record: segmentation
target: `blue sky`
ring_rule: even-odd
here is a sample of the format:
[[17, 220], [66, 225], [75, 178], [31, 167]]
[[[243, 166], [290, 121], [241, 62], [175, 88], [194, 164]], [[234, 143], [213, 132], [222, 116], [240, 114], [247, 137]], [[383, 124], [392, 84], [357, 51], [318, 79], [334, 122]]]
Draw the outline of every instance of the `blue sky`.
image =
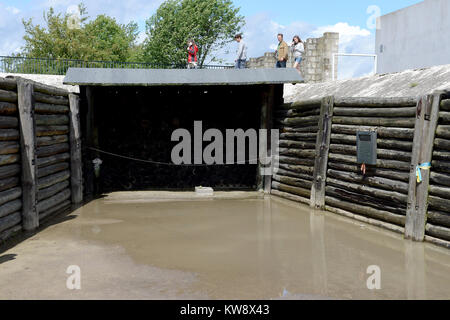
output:
[[[289, 38], [298, 33], [302, 38], [317, 37], [328, 31], [332, 31], [341, 33], [340, 46], [340, 51], [347, 53], [374, 53], [375, 30], [368, 22], [375, 20], [370, 19], [377, 11], [366, 12], [370, 6], [376, 6], [381, 14], [386, 14], [422, 1], [420, 0], [312, 0], [285, 0], [281, 1], [269, 0], [234, 0], [235, 5], [241, 8], [241, 12], [246, 18], [247, 25], [244, 30], [244, 36], [249, 48], [249, 56], [259, 56], [267, 51], [271, 51], [276, 43], [276, 34], [283, 31]], [[23, 28], [21, 22], [22, 18], [33, 18], [36, 23], [42, 23], [42, 12], [52, 6], [58, 12], [66, 12], [69, 7], [78, 4], [79, 0], [0, 0], [0, 47], [0, 55], [7, 55], [18, 50], [22, 46]], [[121, 23], [126, 23], [132, 20], [138, 22], [142, 33], [141, 40], [145, 29], [145, 19], [151, 16], [163, 0], [133, 0], [123, 1], [101, 0], [85, 0], [90, 16], [94, 17], [99, 14], [107, 14], [114, 17]], [[341, 60], [339, 67], [339, 77], [345, 78], [363, 75], [369, 72], [373, 66], [371, 60], [366, 58], [346, 58]], [[227, 62], [232, 62], [235, 48], [234, 42], [229, 48], [220, 54]]]

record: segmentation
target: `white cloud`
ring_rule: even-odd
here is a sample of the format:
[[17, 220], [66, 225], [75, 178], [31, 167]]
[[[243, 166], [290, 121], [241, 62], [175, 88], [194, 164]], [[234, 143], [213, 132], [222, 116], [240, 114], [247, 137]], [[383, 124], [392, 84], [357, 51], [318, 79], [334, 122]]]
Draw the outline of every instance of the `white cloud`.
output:
[[21, 11], [17, 8], [12, 6], [8, 6], [10, 7], [6, 7], [6, 10], [15, 15], [19, 14], [20, 12]]

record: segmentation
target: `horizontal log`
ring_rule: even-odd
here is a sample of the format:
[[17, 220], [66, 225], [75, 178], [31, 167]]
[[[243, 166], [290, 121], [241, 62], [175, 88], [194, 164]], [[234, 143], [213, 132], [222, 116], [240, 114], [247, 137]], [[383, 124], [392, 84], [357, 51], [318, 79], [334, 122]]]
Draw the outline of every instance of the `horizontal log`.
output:
[[408, 128], [415, 128], [415, 119], [413, 118], [407, 119], [409, 118], [374, 118], [356, 117], [352, 117], [334, 116], [333, 119], [333, 124], [347, 125], [351, 125], [358, 126], [356, 125], [367, 126], [387, 127]]
[[315, 132], [307, 133], [281, 133], [280, 135], [280, 139], [284, 140], [284, 139], [292, 141], [292, 140], [297, 141], [308, 141], [311, 143], [317, 140], [317, 131], [313, 131]]
[[2, 192], [0, 192], [0, 205], [2, 205], [6, 203], [17, 199], [21, 197], [22, 193], [22, 189], [20, 187], [16, 187]]
[[[370, 177], [374, 177], [374, 176], [392, 179], [405, 182], [409, 182], [410, 175], [408, 172], [404, 172], [392, 170], [384, 169], [373, 167], [366, 167], [366, 176]], [[352, 165], [338, 162], [330, 161], [328, 164], [328, 168], [346, 172], [351, 172], [360, 174], [361, 170], [360, 165]]]
[[22, 225], [20, 224], [17, 225], [1, 232], [0, 233], [0, 244], [5, 241], [13, 237], [17, 234], [19, 234], [22, 230]]
[[414, 136], [414, 129], [402, 128], [395, 128], [363, 126], [342, 125], [332, 124], [332, 134], [346, 134], [355, 135], [359, 131], [377, 131], [377, 138], [389, 138], [404, 139], [412, 141]]
[[314, 169], [313, 167], [309, 166], [294, 165], [282, 163], [279, 163], [279, 168], [282, 169], [297, 173], [302, 174], [308, 175], [312, 177]]
[[21, 166], [18, 164], [11, 164], [13, 165], [0, 166], [0, 179], [2, 179], [12, 177], [18, 175], [21, 171]]
[[364, 117], [415, 117], [417, 111], [415, 107], [386, 108], [353, 108], [335, 107], [333, 112], [335, 117], [336, 116]]
[[440, 111], [439, 116], [439, 123], [448, 124], [450, 123], [450, 112], [442, 111]]
[[387, 211], [375, 209], [370, 207], [357, 204], [351, 202], [343, 201], [326, 195], [326, 204], [329, 206], [341, 209], [358, 214], [364, 216], [387, 222], [395, 224], [400, 226], [404, 226], [406, 218], [405, 216], [397, 215]]
[[434, 196], [429, 196], [428, 200], [430, 208], [435, 209], [439, 211], [450, 212], [450, 199], [448, 198], [442, 198]]
[[69, 91], [67, 90], [52, 86], [44, 84], [44, 83], [28, 80], [29, 81], [33, 83], [34, 91], [37, 92], [49, 95], [56, 96], [61, 96], [66, 97], [69, 95]]
[[282, 156], [288, 156], [301, 158], [314, 159], [316, 154], [316, 151], [314, 150], [306, 150], [283, 148], [279, 148], [279, 154]]
[[37, 126], [49, 126], [68, 125], [69, 123], [69, 117], [66, 115], [46, 115], [36, 114], [35, 117]]
[[60, 154], [44, 158], [38, 158], [37, 161], [38, 168], [42, 168], [48, 166], [61, 162], [68, 161], [66, 160], [70, 159], [70, 154], [68, 153], [63, 153], [65, 154]]
[[435, 211], [430, 211], [432, 210], [428, 211], [428, 219], [427, 217], [428, 222], [429, 222], [435, 225], [447, 227], [450, 227], [450, 213], [441, 212]]
[[308, 205], [310, 204], [310, 200], [309, 197], [307, 198], [299, 196], [284, 192], [272, 189], [271, 192], [272, 195], [275, 196], [289, 200], [301, 203]]
[[20, 151], [20, 146], [18, 142], [14, 141], [8, 141], [4, 142], [0, 142], [0, 155], [18, 154]]
[[[436, 184], [450, 187], [450, 174], [440, 173], [434, 172], [432, 171], [430, 175], [430, 180], [431, 182]], [[448, 191], [450, 192], [450, 190]], [[450, 195], [450, 193], [448, 194]]]
[[441, 103], [440, 110], [446, 111], [450, 111], [450, 99], [446, 99], [448, 100], [442, 100]]
[[35, 108], [35, 112], [38, 114], [65, 114], [69, 113], [69, 106], [59, 105], [40, 103], [36, 103]]
[[434, 145], [435, 149], [441, 150], [445, 150], [450, 151], [450, 140], [437, 138], [434, 141]]
[[0, 88], [0, 101], [7, 102], [17, 103], [18, 99], [17, 93], [12, 91], [2, 90]]
[[39, 219], [41, 222], [45, 219], [53, 215], [61, 213], [67, 210], [71, 207], [71, 203], [70, 200], [66, 200], [56, 206], [49, 209], [39, 214]]
[[325, 189], [326, 195], [345, 201], [353, 203], [370, 208], [373, 208], [378, 210], [387, 211], [397, 215], [406, 215], [406, 205], [401, 206], [388, 201], [370, 196], [365, 195], [358, 192], [357, 193], [331, 185], [327, 185]]
[[450, 139], [450, 125], [438, 125], [437, 128], [436, 133], [436, 137], [446, 139]]
[[303, 174], [287, 170], [278, 168], [275, 172], [276, 175], [281, 176], [285, 176], [302, 179], [307, 181], [311, 181], [313, 180], [313, 176], [310, 174]]
[[450, 162], [441, 161], [437, 160], [433, 160], [432, 163], [432, 167], [434, 172], [446, 173], [450, 173]]
[[433, 154], [433, 159], [435, 160], [450, 161], [450, 152], [444, 151], [434, 151]]
[[46, 167], [40, 168], [37, 170], [37, 174], [38, 178], [42, 178], [59, 172], [69, 169], [69, 163], [67, 162], [61, 162]]
[[16, 79], [4, 78], [0, 78], [0, 89], [5, 90], [13, 91], [17, 91], [17, 83]]
[[426, 234], [436, 238], [443, 239], [447, 241], [450, 241], [450, 228], [440, 227], [442, 226], [436, 226], [429, 223], [427, 223], [426, 228]]
[[49, 136], [60, 135], [65, 135], [69, 133], [69, 126], [37, 126], [36, 131], [37, 137]]
[[[449, 197], [450, 193], [450, 189], [446, 187], [438, 186], [434, 185], [430, 185], [429, 188], [429, 195], [430, 195], [443, 198], [445, 199]], [[450, 211], [450, 208], [449, 209]]]
[[[411, 160], [411, 154], [403, 151], [399, 151], [382, 149], [377, 149], [377, 157], [382, 159], [386, 159], [399, 160], [410, 162]], [[348, 145], [336, 144], [330, 144], [330, 152], [337, 153], [347, 155], [352, 155], [357, 156], [357, 147]]]
[[305, 126], [296, 128], [290, 127], [282, 127], [278, 129], [280, 129], [280, 133], [284, 134], [285, 133], [313, 133], [317, 134], [318, 130], [319, 129], [317, 125], [313, 125], [311, 126]]
[[15, 129], [0, 129], [0, 141], [12, 141], [19, 140], [19, 131]]
[[0, 166], [8, 165], [16, 163], [18, 163], [20, 159], [20, 155], [18, 154], [11, 154], [9, 155], [0, 155]]
[[[383, 148], [393, 150], [397, 150], [412, 151], [412, 145], [413, 145], [412, 141], [407, 141], [388, 139], [383, 139], [377, 138], [377, 144], [379, 148]], [[356, 145], [356, 135], [332, 134], [331, 137], [331, 143], [336, 144], [343, 144]]]
[[41, 201], [49, 198], [69, 187], [70, 183], [69, 184], [69, 180], [66, 180], [61, 182], [44, 189], [38, 191], [38, 201]]
[[291, 186], [300, 187], [304, 189], [311, 189], [312, 185], [312, 181], [305, 180], [303, 179], [286, 176], [279, 175], [279, 172], [272, 177], [273, 181], [274, 181], [287, 185]]
[[318, 115], [320, 114], [320, 108], [316, 108], [312, 110], [303, 111], [305, 110], [296, 110], [292, 109], [288, 110], [276, 110], [275, 113], [275, 118], [297, 117], [302, 117]]
[[0, 102], [0, 114], [3, 115], [12, 115], [17, 113], [18, 109], [16, 104], [7, 102]]
[[21, 223], [22, 219], [21, 212], [16, 212], [14, 213], [9, 215], [2, 218], [0, 218], [0, 232], [2, 232], [11, 228]]
[[378, 98], [380, 97], [374, 98], [369, 97], [365, 98], [356, 97], [354, 98], [335, 98], [334, 103], [335, 107], [352, 107], [359, 108], [363, 107], [384, 108], [389, 107], [387, 106], [394, 107], [408, 107], [416, 106], [417, 103], [417, 99], [413, 97], [406, 97]]
[[13, 129], [18, 127], [18, 119], [17, 117], [7, 116], [0, 116], [0, 129]]
[[67, 135], [60, 135], [56, 136], [50, 136], [38, 137], [36, 140], [37, 146], [39, 147], [50, 146], [58, 144], [65, 143], [69, 141], [69, 136]]
[[20, 181], [19, 177], [8, 177], [10, 178], [1, 179], [0, 182], [0, 191], [4, 191], [18, 186], [20, 182]]
[[54, 145], [48, 146], [38, 147], [36, 153], [37, 157], [46, 157], [66, 152], [70, 150], [70, 148], [69, 143], [63, 143], [61, 144]]
[[0, 206], [0, 218], [4, 217], [18, 211], [22, 208], [22, 201], [21, 199], [17, 199], [12, 201], [11, 201]]
[[66, 170], [54, 174], [49, 176], [48, 176], [38, 179], [38, 190], [44, 189], [56, 184], [64, 181], [70, 178], [70, 170]]
[[310, 189], [303, 189], [305, 188], [291, 186], [274, 181], [272, 183], [272, 188], [279, 191], [290, 193], [295, 195], [304, 197], [309, 198], [311, 194], [311, 193]]
[[406, 207], [408, 199], [407, 195], [402, 193], [390, 191], [383, 190], [376, 188], [371, 187], [364, 185], [342, 181], [337, 179], [327, 178], [327, 185], [333, 186], [339, 188], [364, 195], [366, 195], [378, 199], [382, 199], [388, 201], [390, 206], [395, 207], [403, 208], [406, 214]]
[[314, 166], [314, 162], [316, 162], [312, 159], [301, 159], [293, 157], [281, 156], [275, 156], [275, 159], [281, 164], [301, 165], [304, 166], [304, 165], [309, 166]]
[[276, 121], [284, 125], [291, 126], [302, 126], [306, 125], [317, 124], [319, 120], [320, 116], [311, 116], [307, 117], [300, 117], [292, 118], [276, 119]]
[[40, 92], [36, 92], [34, 93], [35, 99], [35, 101], [38, 102], [50, 104], [61, 105], [69, 105], [69, 101], [67, 97], [57, 96], [52, 95], [44, 94]]
[[45, 200], [38, 202], [37, 207], [38, 212], [41, 213], [46, 211], [69, 199], [71, 195], [71, 193], [70, 189], [65, 189], [65, 190]]
[[288, 140], [280, 140], [279, 143], [279, 147], [286, 148], [308, 149], [315, 149], [315, 143], [309, 142], [296, 141]]
[[280, 109], [288, 109], [303, 110], [320, 109], [321, 103], [322, 103], [322, 99], [312, 99], [308, 100], [298, 101], [291, 103], [283, 104]]
[[[381, 168], [388, 169], [392, 169], [409, 172], [410, 170], [410, 164], [409, 162], [405, 162], [393, 160], [389, 160], [379, 159], [378, 158], [376, 167]], [[358, 164], [356, 163], [357, 161], [356, 156], [349, 156], [340, 154], [330, 153], [329, 155], [329, 159], [334, 162], [338, 162], [350, 164]]]
[[408, 194], [408, 190], [409, 184], [404, 182], [378, 177], [370, 177], [364, 176], [360, 173], [350, 173], [329, 169], [328, 172], [328, 176], [333, 178], [350, 182], [355, 182], [363, 185], [367, 185], [390, 191], [393, 191], [405, 194]]

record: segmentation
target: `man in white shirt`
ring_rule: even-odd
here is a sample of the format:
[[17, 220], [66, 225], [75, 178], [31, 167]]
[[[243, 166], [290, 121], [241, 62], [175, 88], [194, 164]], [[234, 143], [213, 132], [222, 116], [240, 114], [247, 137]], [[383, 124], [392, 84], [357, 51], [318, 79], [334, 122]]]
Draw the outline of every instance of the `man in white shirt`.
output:
[[238, 69], [244, 69], [246, 68], [247, 54], [247, 47], [245, 43], [242, 38], [242, 34], [236, 34], [235, 39], [238, 43], [239, 44], [235, 61], [235, 68]]

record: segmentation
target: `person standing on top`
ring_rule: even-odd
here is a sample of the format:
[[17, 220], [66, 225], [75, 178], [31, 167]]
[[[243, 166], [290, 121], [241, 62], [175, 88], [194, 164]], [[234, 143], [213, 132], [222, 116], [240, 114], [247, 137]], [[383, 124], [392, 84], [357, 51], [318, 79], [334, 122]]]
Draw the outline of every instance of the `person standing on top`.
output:
[[235, 69], [242, 69], [246, 68], [247, 52], [247, 47], [243, 39], [242, 38], [242, 34], [236, 34], [235, 39], [238, 43], [239, 44], [235, 61]]
[[288, 59], [288, 54], [289, 48], [287, 44], [283, 39], [283, 34], [279, 33], [277, 37], [279, 42], [276, 52], [277, 63], [276, 64], [276, 68], [286, 68], [286, 66]]
[[301, 62], [305, 51], [305, 48], [303, 42], [300, 37], [298, 35], [294, 36], [293, 41], [291, 45], [291, 49], [293, 53], [295, 61], [294, 66], [294, 68], [301, 72], [300, 67]]
[[188, 66], [187, 64], [188, 69], [196, 69], [197, 67], [198, 58], [197, 57], [198, 52], [198, 48], [194, 41], [192, 40], [193, 39], [189, 40], [187, 49], [188, 55]]

